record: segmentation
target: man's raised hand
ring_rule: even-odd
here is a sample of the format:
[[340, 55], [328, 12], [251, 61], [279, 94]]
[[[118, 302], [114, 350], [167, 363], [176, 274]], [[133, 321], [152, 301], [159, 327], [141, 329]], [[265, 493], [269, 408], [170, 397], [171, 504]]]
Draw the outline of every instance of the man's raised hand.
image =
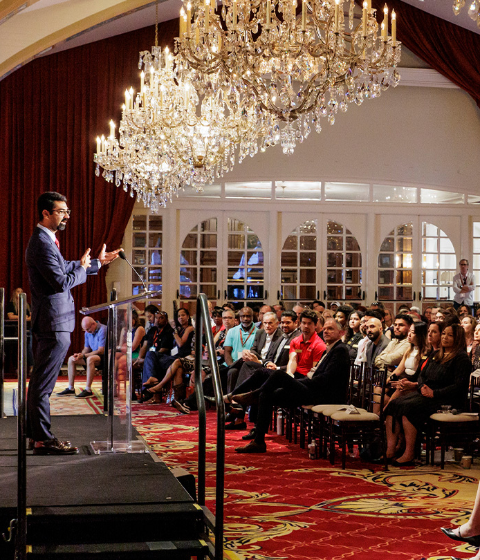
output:
[[117, 258], [120, 251], [123, 251], [123, 247], [116, 250], [110, 252], [106, 252], [106, 244], [103, 244], [102, 248], [98, 257], [100, 261], [102, 266], [106, 265], [110, 263]]

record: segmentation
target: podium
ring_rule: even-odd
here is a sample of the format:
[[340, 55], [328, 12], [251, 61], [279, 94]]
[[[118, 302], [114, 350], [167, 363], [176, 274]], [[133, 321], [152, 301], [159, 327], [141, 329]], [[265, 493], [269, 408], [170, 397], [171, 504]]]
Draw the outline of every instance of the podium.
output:
[[162, 296], [160, 291], [146, 291], [138, 295], [90, 307], [84, 307], [79, 311], [84, 315], [91, 315], [101, 311], [108, 310], [107, 338], [106, 353], [104, 363], [107, 381], [105, 399], [107, 403], [108, 428], [105, 440], [89, 442], [94, 454], [112, 453], [148, 453], [147, 447], [142, 440], [133, 440], [132, 417], [131, 411], [133, 382], [132, 369], [132, 303]]

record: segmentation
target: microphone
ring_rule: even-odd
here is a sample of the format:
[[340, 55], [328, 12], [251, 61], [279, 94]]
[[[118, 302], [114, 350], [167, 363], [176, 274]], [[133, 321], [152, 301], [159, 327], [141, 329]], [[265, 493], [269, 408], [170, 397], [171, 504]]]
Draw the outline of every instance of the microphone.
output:
[[119, 251], [118, 256], [123, 260], [125, 260], [138, 277], [140, 280], [144, 288], [144, 292], [148, 292], [147, 288], [141, 276], [140, 275], [128, 260], [124, 251]]

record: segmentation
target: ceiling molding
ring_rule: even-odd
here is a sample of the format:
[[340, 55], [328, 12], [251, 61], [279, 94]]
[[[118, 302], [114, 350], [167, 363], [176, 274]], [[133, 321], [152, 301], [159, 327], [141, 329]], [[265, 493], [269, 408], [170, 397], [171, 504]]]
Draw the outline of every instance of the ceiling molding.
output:
[[40, 0], [4, 0], [0, 2], [0, 22], [4, 20], [17, 14], [20, 10], [20, 8], [29, 6], [39, 1]]
[[[126, 13], [130, 12], [134, 9], [150, 4], [153, 0], [125, 0], [115, 5], [74, 22], [28, 46], [0, 64], [0, 80], [12, 71], [20, 67], [30, 61], [38, 55], [48, 50], [56, 44], [106, 21]], [[9, 5], [22, 5], [22, 2], [18, 0], [10, 0]], [[28, 3], [33, 4], [35, 0]]]
[[399, 84], [401, 86], [425, 87], [442, 88], [459, 89], [458, 86], [449, 80], [434, 69], [418, 68], [405, 68], [399, 67], [398, 71], [401, 77]]

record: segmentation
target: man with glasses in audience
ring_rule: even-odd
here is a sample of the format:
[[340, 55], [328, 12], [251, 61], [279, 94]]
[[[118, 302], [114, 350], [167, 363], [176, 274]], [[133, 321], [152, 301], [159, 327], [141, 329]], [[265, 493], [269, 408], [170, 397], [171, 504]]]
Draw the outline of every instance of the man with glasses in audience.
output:
[[453, 280], [454, 302], [454, 307], [456, 311], [461, 305], [466, 305], [471, 311], [473, 307], [475, 285], [475, 277], [472, 273], [468, 271], [469, 263], [468, 259], [461, 259], [459, 263], [460, 267], [460, 272], [454, 276]]
[[26, 261], [32, 298], [32, 330], [37, 341], [34, 362], [34, 368], [30, 379], [27, 404], [27, 436], [30, 440], [29, 447], [33, 448], [35, 454], [53, 454], [62, 455], [78, 453], [78, 449], [66, 441], [59, 441], [51, 432], [50, 407], [49, 398], [53, 390], [70, 344], [70, 334], [75, 328], [75, 305], [70, 290], [86, 281], [87, 275], [96, 274], [100, 267], [108, 264], [118, 257], [120, 249], [107, 253], [104, 244], [97, 259], [91, 259], [89, 247], [78, 261], [66, 261], [60, 251], [60, 244], [56, 236], [57, 232], [65, 229], [71, 212], [68, 208], [66, 197], [56, 192], [45, 192], [37, 199], [39, 221], [29, 241], [26, 252]]

